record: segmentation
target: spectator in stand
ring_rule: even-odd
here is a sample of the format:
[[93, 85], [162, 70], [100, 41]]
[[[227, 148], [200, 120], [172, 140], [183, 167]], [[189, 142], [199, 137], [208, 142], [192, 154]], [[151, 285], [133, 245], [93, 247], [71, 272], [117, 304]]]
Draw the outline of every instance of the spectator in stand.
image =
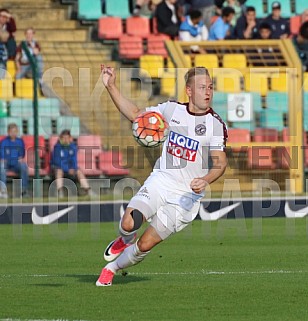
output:
[[8, 124], [8, 136], [1, 141], [0, 148], [0, 179], [2, 183], [0, 191], [0, 198], [8, 198], [6, 186], [7, 176], [7, 171], [12, 171], [20, 175], [22, 182], [22, 197], [28, 197], [28, 183], [29, 179], [28, 168], [27, 164], [25, 163], [23, 159], [25, 155], [25, 147], [24, 143], [22, 139], [18, 137], [18, 126], [14, 123]]
[[[179, 36], [179, 40], [184, 41], [204, 41], [208, 39], [208, 30], [204, 24], [202, 19], [202, 15], [200, 11], [198, 10], [192, 10], [188, 16], [186, 16], [185, 20], [181, 23], [180, 27]], [[206, 53], [203, 49], [198, 46], [191, 46], [191, 51], [194, 53]]]
[[304, 10], [304, 11], [301, 16], [301, 23], [303, 23], [307, 21], [308, 21], [308, 9]]
[[234, 29], [234, 38], [237, 39], [254, 39], [258, 37], [258, 22], [256, 18], [256, 11], [254, 7], [250, 6], [248, 6], [245, 13], [238, 19], [236, 25]]
[[303, 71], [307, 72], [308, 70], [308, 21], [305, 21], [301, 26], [299, 32], [299, 34], [293, 38], [293, 42], [300, 58], [302, 62], [303, 67]]
[[136, 16], [142, 15], [145, 16], [152, 16], [155, 11], [157, 5], [163, 1], [161, 0], [137, 0], [135, 1], [134, 2], [133, 15]]
[[223, 6], [224, 7], [230, 7], [234, 9], [235, 10], [235, 14], [231, 22], [231, 26], [235, 26], [238, 19], [242, 14], [242, 7], [240, 1], [236, 0], [215, 0], [216, 10], [216, 14], [217, 14], [221, 15]]
[[7, 65], [8, 55], [6, 45], [7, 41], [9, 37], [9, 33], [7, 31], [1, 30], [0, 31], [0, 79], [4, 79], [6, 75]]
[[[39, 79], [40, 84], [42, 80], [43, 68], [43, 62], [40, 45], [38, 43], [34, 38], [35, 32], [33, 28], [28, 28], [25, 32], [25, 41], [30, 52], [32, 56], [36, 59], [37, 63], [37, 75]], [[17, 52], [15, 61], [16, 63], [16, 79], [26, 78], [29, 74], [32, 74], [32, 69], [26, 53], [22, 47], [21, 43], [17, 48]]]
[[272, 30], [271, 26], [268, 22], [264, 21], [265, 22], [260, 23], [258, 30], [258, 37], [256, 38], [263, 40], [267, 40], [272, 39]]
[[16, 28], [16, 24], [14, 19], [10, 13], [7, 9], [0, 9], [0, 30], [8, 31], [9, 35], [9, 36], [8, 40], [6, 44], [8, 52], [8, 57], [10, 60], [14, 60], [16, 55], [16, 48], [15, 33], [17, 29]]
[[64, 198], [63, 183], [63, 177], [77, 178], [80, 183], [81, 187], [86, 195], [95, 195], [90, 188], [87, 180], [82, 172], [78, 167], [77, 154], [77, 145], [73, 141], [73, 139], [69, 130], [65, 129], [61, 133], [58, 141], [54, 147], [51, 158], [51, 166], [54, 171], [59, 198]]
[[181, 21], [180, 12], [180, 8], [177, 3], [177, 0], [165, 0], [163, 1], [157, 5], [155, 15], [157, 19], [157, 28], [160, 33], [166, 34], [173, 38], [177, 37], [179, 32], [179, 28]]
[[209, 40], [222, 40], [227, 38], [231, 36], [231, 33], [230, 24], [234, 16], [235, 12], [233, 8], [229, 7], [224, 7], [222, 10], [222, 14], [215, 22], [211, 27], [210, 29], [209, 36]]
[[204, 23], [208, 29], [210, 28], [213, 15], [214, 15], [215, 9], [214, 0], [185, 0], [187, 1], [182, 1], [182, 4], [187, 7], [188, 12], [191, 10], [197, 10], [201, 11]]
[[270, 24], [272, 31], [272, 39], [284, 39], [289, 37], [290, 33], [290, 28], [289, 24], [288, 19], [282, 18], [281, 15], [281, 6], [280, 2], [276, 1], [272, 3], [272, 12], [268, 17], [264, 19], [264, 21]]

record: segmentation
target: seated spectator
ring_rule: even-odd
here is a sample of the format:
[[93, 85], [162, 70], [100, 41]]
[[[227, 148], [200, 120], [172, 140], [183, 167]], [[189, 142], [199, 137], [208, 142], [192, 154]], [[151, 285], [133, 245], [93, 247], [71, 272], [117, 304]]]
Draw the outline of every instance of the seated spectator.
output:
[[[186, 16], [185, 20], [181, 23], [180, 27], [179, 36], [179, 40], [184, 41], [204, 41], [208, 39], [208, 31], [202, 20], [202, 15], [200, 11], [196, 10], [192, 10], [188, 16]], [[199, 46], [191, 46], [192, 53], [193, 52], [205, 53], [204, 52], [204, 50], [200, 49]]]
[[187, 1], [182, 1], [182, 4], [187, 5], [190, 11], [191, 10], [197, 10], [201, 11], [203, 19], [204, 22], [207, 28], [209, 29], [211, 25], [211, 20], [213, 15], [215, 11], [215, 5], [214, 0], [185, 0]]
[[265, 21], [259, 25], [258, 31], [258, 35], [257, 38], [260, 39], [265, 40], [272, 39], [272, 29], [270, 24]]
[[293, 42], [301, 60], [303, 66], [303, 70], [307, 72], [308, 70], [308, 20], [301, 25], [299, 32], [299, 34], [293, 38]]
[[242, 14], [242, 9], [240, 1], [236, 0], [217, 0], [215, 1], [216, 7], [216, 14], [217, 14], [221, 15], [223, 6], [224, 7], [230, 7], [234, 9], [235, 10], [235, 14], [231, 22], [231, 26], [235, 26], [238, 19]]
[[63, 177], [66, 176], [74, 178], [78, 177], [77, 178], [80, 183], [81, 187], [87, 195], [95, 195], [90, 189], [88, 182], [81, 170], [78, 168], [77, 155], [77, 145], [73, 141], [72, 137], [69, 130], [63, 130], [60, 135], [59, 139], [54, 148], [51, 159], [51, 166], [54, 171], [58, 193], [58, 196], [62, 198], [64, 196], [63, 185]]
[[15, 36], [16, 28], [16, 24], [14, 19], [7, 9], [0, 9], [0, 30], [8, 31], [9, 35], [8, 40], [6, 45], [7, 47], [8, 53], [8, 57], [10, 60], [14, 60], [16, 55], [16, 45]]
[[264, 21], [270, 24], [272, 31], [272, 39], [283, 39], [287, 38], [290, 34], [290, 28], [289, 23], [287, 19], [281, 17], [281, 6], [280, 2], [276, 1], [272, 3], [272, 12], [268, 17], [264, 19]]
[[245, 13], [238, 19], [236, 25], [234, 29], [234, 38], [237, 39], [254, 39], [258, 37], [258, 22], [256, 18], [256, 12], [254, 7], [250, 6], [248, 6]]
[[155, 15], [157, 19], [157, 28], [160, 33], [166, 34], [173, 38], [177, 37], [178, 35], [180, 23], [181, 22], [179, 14], [179, 8], [177, 4], [177, 0], [165, 0], [158, 4], [156, 10]]
[[226, 39], [226, 38], [231, 36], [230, 23], [232, 20], [234, 16], [235, 12], [233, 8], [229, 7], [224, 7], [222, 10], [222, 14], [215, 22], [211, 27], [210, 29], [209, 36], [209, 40], [221, 40]]
[[5, 31], [1, 30], [0, 31], [0, 79], [4, 79], [6, 75], [7, 65], [8, 55], [6, 45], [9, 35], [9, 33]]
[[[41, 49], [38, 43], [34, 38], [35, 32], [33, 28], [28, 28], [25, 32], [25, 41], [30, 52], [32, 56], [36, 59], [37, 65], [37, 75], [41, 83], [43, 71], [43, 61], [41, 53]], [[16, 63], [16, 79], [26, 78], [29, 74], [32, 75], [32, 69], [26, 53], [22, 47], [21, 43], [17, 48], [17, 52], [15, 61]]]
[[0, 179], [2, 183], [0, 191], [0, 198], [8, 198], [6, 186], [7, 178], [7, 171], [12, 171], [20, 175], [22, 182], [22, 196], [28, 197], [28, 183], [29, 179], [28, 168], [27, 164], [25, 163], [23, 159], [25, 155], [25, 147], [24, 143], [22, 139], [18, 137], [18, 126], [14, 123], [8, 124], [8, 136], [1, 141], [0, 148]]
[[135, 3], [133, 10], [133, 16], [152, 16], [156, 9], [156, 6], [163, 0], [136, 0]]

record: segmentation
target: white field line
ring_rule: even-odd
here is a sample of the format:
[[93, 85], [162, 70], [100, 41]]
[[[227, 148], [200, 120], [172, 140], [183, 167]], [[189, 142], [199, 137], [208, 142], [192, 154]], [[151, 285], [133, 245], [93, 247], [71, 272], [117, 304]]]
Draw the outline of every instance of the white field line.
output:
[[[244, 271], [210, 271], [202, 270], [198, 272], [128, 272], [128, 275], [171, 275], [169, 276], [176, 275], [184, 275], [182, 276], [190, 275], [194, 275], [198, 276], [205, 275], [255, 275], [278, 274], [303, 274], [308, 273], [308, 270], [278, 270]], [[71, 274], [66, 274], [0, 274], [0, 278], [23, 278], [27, 277], [38, 278], [64, 278], [70, 276], [70, 277], [74, 276], [78, 277], [87, 276], [97, 276], [100, 274]], [[0, 321], [6, 320], [7, 319], [0, 319]]]

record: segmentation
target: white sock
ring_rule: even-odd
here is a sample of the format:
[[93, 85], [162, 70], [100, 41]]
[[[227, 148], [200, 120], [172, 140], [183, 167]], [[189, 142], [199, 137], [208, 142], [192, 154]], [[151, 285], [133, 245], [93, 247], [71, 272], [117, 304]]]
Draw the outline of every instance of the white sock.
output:
[[136, 231], [128, 232], [123, 229], [121, 225], [121, 221], [120, 220], [119, 227], [119, 233], [122, 238], [123, 239], [125, 244], [127, 244], [131, 242], [134, 238], [134, 235]]
[[140, 262], [144, 259], [146, 255], [150, 253], [150, 251], [146, 252], [143, 252], [138, 249], [137, 242], [131, 246], [127, 247], [119, 257], [114, 261], [106, 265], [105, 268], [106, 268], [110, 270], [115, 274], [118, 270], [126, 268], [134, 265], [139, 263]]

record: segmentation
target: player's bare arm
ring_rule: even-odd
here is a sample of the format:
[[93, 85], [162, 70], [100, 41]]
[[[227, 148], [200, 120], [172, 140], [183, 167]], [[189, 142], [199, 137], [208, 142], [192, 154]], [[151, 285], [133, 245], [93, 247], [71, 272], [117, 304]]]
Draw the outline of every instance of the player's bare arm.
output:
[[226, 153], [223, 151], [211, 151], [211, 156], [213, 165], [209, 172], [204, 177], [196, 178], [193, 179], [190, 185], [192, 189], [195, 193], [201, 193], [206, 187], [208, 185], [212, 183], [217, 180], [220, 176], [222, 176], [225, 171], [227, 164], [227, 160]]
[[136, 105], [124, 97], [119, 90], [116, 85], [116, 73], [114, 69], [114, 68], [102, 65], [101, 64], [102, 80], [103, 84], [106, 88], [110, 96], [118, 110], [126, 117], [131, 121], [133, 121], [143, 110], [139, 109]]

